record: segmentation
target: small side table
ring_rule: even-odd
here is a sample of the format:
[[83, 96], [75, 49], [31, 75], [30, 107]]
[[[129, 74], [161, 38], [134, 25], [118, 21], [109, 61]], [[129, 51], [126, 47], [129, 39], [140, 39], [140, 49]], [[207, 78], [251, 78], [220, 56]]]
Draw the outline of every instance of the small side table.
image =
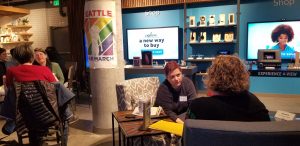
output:
[[[128, 114], [130, 114], [134, 111], [130, 110], [128, 111], [120, 111], [112, 112], [112, 132], [113, 142], [113, 146], [115, 146], [115, 137], [114, 124], [114, 120], [116, 120], [118, 124], [119, 143], [119, 146], [121, 146], [121, 136], [120, 131], [121, 131], [120, 127], [120, 123], [126, 122], [137, 121], [142, 121], [143, 117], [139, 116], [137, 116], [134, 118], [126, 118], [127, 113]], [[165, 118], [169, 117], [164, 113], [160, 113], [162, 114], [158, 116], [151, 116], [151, 119], [158, 119]]]
[[[141, 120], [137, 121], [133, 121], [120, 123], [119, 126], [121, 130], [123, 137], [123, 144], [124, 146], [126, 145], [128, 146], [130, 143], [130, 139], [131, 141], [131, 145], [133, 145], [133, 138], [141, 137], [141, 146], [145, 145], [144, 144], [144, 136], [151, 136], [164, 134], [168, 134], [168, 132], [161, 131], [159, 130], [155, 130], [151, 129], [144, 131], [139, 130], [140, 127], [143, 123], [143, 121], [139, 121]], [[151, 119], [151, 121], [152, 123], [157, 121], [161, 119]]]

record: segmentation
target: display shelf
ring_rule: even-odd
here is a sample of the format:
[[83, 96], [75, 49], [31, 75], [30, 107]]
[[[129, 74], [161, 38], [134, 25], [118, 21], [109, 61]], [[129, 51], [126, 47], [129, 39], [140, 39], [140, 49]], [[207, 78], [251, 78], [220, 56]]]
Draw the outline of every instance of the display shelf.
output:
[[32, 41], [19, 41], [15, 42], [1, 42], [2, 45], [7, 45], [20, 44], [31, 44], [34, 42]]
[[2, 6], [1, 4], [0, 9], [0, 15], [4, 16], [13, 15], [18, 15], [22, 14], [20, 15], [25, 15], [29, 14], [30, 10], [22, 8], [20, 8], [9, 6]]
[[190, 62], [210, 62], [214, 60], [215, 59], [188, 59], [185, 61]]
[[[211, 27], [213, 26], [197, 27], [189, 27], [190, 33], [191, 36], [193, 33], [192, 39], [190, 35], [190, 39], [189, 43], [192, 44], [197, 44], [203, 43], [207, 44], [226, 43], [235, 43], [236, 41], [235, 37], [236, 38], [235, 32], [236, 27], [228, 27], [224, 25], [225, 26], [217, 26]], [[229, 40], [225, 41], [226, 35], [228, 35], [231, 34], [230, 39], [232, 40]], [[200, 42], [200, 35], [204, 37], [205, 38], [203, 42]], [[217, 36], [216, 38], [215, 40], [215, 35]], [[231, 25], [234, 26], [236, 25]]]
[[33, 34], [34, 33], [21, 32], [19, 33], [15, 33], [15, 35], [28, 36], [32, 36]]
[[200, 29], [211, 28], [215, 28], [230, 27], [235, 27], [238, 25], [234, 24], [230, 24], [228, 25], [218, 25], [204, 26], [191, 26], [187, 28], [192, 29]]
[[7, 25], [7, 28], [11, 30], [4, 33], [5, 34], [0, 35], [1, 36], [1, 40], [0, 44], [7, 47], [9, 46], [13, 47], [22, 44], [27, 44], [31, 45], [33, 42], [34, 41], [29, 41], [29, 38], [34, 34], [32, 33], [28, 33], [27, 30], [33, 27], [30, 25]]
[[30, 25], [7, 25], [8, 28], [15, 29], [29, 29], [33, 27]]
[[12, 35], [8, 34], [0, 34], [0, 37], [10, 37]]
[[236, 43], [236, 40], [228, 42], [223, 41], [225, 40], [221, 40], [220, 42], [214, 42], [210, 41], [204, 42], [189, 42], [190, 45], [195, 45], [208, 44], [224, 44], [225, 43], [225, 44], [229, 43], [228, 44], [232, 43]]
[[[218, 13], [210, 14], [197, 9], [192, 6], [191, 9], [186, 6], [184, 8], [184, 55], [184, 60], [190, 64], [198, 66], [199, 72], [195, 75], [199, 76], [203, 76], [207, 74], [205, 72], [214, 60], [217, 55], [224, 51], [230, 54], [235, 53], [238, 47], [239, 43], [239, 30], [238, 32], [239, 24], [239, 2], [236, 3], [237, 9], [235, 10], [230, 4], [228, 11], [221, 13], [224, 19], [220, 20], [220, 14]], [[193, 56], [199, 56], [194, 54], [201, 54], [202, 57], [190, 57]], [[210, 20], [211, 16], [209, 15], [213, 15], [215, 21]], [[225, 3], [223, 7], [228, 7]], [[213, 23], [215, 25], [208, 25]]]

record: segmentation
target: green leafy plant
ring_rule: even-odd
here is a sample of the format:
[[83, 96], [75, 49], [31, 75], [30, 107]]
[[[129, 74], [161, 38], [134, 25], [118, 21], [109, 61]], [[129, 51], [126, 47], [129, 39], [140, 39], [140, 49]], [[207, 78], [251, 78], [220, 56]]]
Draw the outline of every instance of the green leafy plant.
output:
[[23, 18], [22, 21], [23, 25], [25, 25], [29, 23], [29, 22], [28, 18]]

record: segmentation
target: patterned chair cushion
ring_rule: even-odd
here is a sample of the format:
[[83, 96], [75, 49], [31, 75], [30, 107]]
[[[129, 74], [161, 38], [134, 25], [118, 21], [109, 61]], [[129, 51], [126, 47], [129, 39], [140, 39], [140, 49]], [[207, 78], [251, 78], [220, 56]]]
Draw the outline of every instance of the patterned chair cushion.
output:
[[[139, 98], [141, 98], [144, 100], [150, 100], [151, 102], [151, 106], [153, 106], [155, 102], [157, 90], [159, 86], [160, 82], [158, 77], [144, 77], [142, 78], [137, 78], [126, 80], [122, 82], [116, 84], [116, 88], [118, 105], [118, 110], [120, 111], [129, 110], [133, 110], [137, 105], [138, 107]], [[144, 137], [143, 141], [143, 145], [150, 146], [158, 146], [165, 145], [170, 143], [167, 138], [164, 138], [168, 135], [161, 135], [157, 136], [148, 136]], [[142, 145], [141, 140], [140, 138], [133, 138], [131, 141], [131, 145], [133, 145], [137, 146]]]
[[151, 105], [153, 106], [155, 101], [157, 89], [158, 89], [160, 83], [158, 77], [145, 77], [141, 78], [137, 78], [126, 80], [122, 82], [116, 84], [116, 88], [118, 105], [118, 110], [121, 111], [127, 110], [131, 110], [138, 105], [139, 98], [145, 99], [151, 101]]

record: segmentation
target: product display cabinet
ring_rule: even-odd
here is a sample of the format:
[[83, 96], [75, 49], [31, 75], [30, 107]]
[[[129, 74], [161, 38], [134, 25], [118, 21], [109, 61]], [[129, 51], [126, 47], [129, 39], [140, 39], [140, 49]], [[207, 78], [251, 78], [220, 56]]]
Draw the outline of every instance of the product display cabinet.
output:
[[[217, 11], [212, 11], [212, 14], [206, 12], [205, 9], [202, 11], [203, 8], [200, 5], [199, 8], [195, 7], [190, 8], [189, 6], [194, 6], [191, 4], [185, 4], [184, 11], [186, 20], [185, 21], [184, 37], [185, 39], [184, 51], [185, 55], [183, 56], [186, 61], [198, 66], [199, 71], [206, 70], [206, 68], [215, 57], [220, 54], [231, 54], [238, 53], [238, 41], [239, 7], [240, 5], [238, 1], [233, 7], [233, 3], [229, 7], [231, 8], [226, 8], [228, 5], [216, 6]], [[212, 10], [215, 6], [211, 6]], [[224, 9], [223, 11], [218, 9]]]

